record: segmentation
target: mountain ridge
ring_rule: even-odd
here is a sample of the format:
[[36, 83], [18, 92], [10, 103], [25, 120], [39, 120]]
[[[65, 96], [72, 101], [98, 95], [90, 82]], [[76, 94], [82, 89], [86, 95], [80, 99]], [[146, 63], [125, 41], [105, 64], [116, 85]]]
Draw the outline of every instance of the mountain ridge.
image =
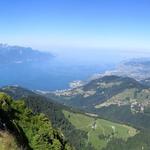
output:
[[55, 100], [62, 103], [67, 104], [65, 105], [75, 106], [79, 108], [91, 108], [106, 101], [112, 97], [128, 89], [132, 89], [136, 88], [138, 90], [148, 89], [148, 87], [140, 83], [134, 79], [128, 77], [124, 77], [112, 75], [110, 76], [106, 76], [96, 79], [94, 79], [87, 83], [82, 86], [72, 89], [61, 91], [57, 91], [53, 93], [40, 93], [43, 95], [48, 97], [52, 97]]
[[10, 63], [18, 64], [27, 63], [31, 63], [41, 61], [48, 61], [54, 57], [51, 53], [46, 52], [42, 52], [38, 50], [33, 49], [29, 47], [14, 46], [10, 46], [5, 44], [0, 44], [0, 62], [1, 66], [3, 64], [7, 65], [5, 64], [12, 64]]

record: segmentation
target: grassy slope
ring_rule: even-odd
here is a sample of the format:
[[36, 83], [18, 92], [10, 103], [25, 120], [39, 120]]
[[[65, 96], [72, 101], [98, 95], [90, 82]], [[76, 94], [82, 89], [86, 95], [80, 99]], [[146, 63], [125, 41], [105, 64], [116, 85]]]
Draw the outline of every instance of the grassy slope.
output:
[[147, 89], [147, 87], [141, 84], [137, 81], [131, 78], [126, 77], [112, 76], [104, 76], [104, 77], [93, 80], [92, 80], [88, 83], [80, 87], [72, 89], [72, 90], [65, 91], [58, 93], [60, 92], [53, 94], [51, 93], [47, 94], [43, 94], [46, 96], [54, 99], [55, 100], [70, 106], [83, 109], [86, 109], [86, 111], [90, 110], [95, 106], [103, 103], [114, 96], [123, 92], [128, 89], [132, 89], [135, 88], [138, 90]]
[[20, 150], [20, 148], [18, 148], [16, 141], [14, 137], [15, 136], [13, 136], [9, 133], [6, 131], [0, 131], [0, 150]]
[[[133, 128], [128, 126], [116, 123], [115, 123], [101, 119], [96, 119], [82, 114], [72, 113], [67, 111], [63, 111], [66, 118], [78, 129], [88, 132], [88, 138], [87, 143], [91, 143], [93, 147], [97, 150], [101, 150], [102, 148], [106, 147], [108, 142], [114, 137], [117, 138], [122, 138], [123, 140], [127, 140], [129, 136], [130, 137], [135, 135], [137, 131]], [[95, 129], [92, 128], [92, 125], [93, 127], [95, 123]]]
[[150, 93], [149, 89], [138, 90], [137, 88], [130, 88], [132, 89], [127, 89], [124, 91], [112, 97], [103, 103], [95, 106], [95, 108], [100, 108], [104, 106], [108, 106], [112, 104], [117, 104], [118, 102], [122, 102], [130, 104], [131, 103], [135, 102], [144, 103], [142, 104], [149, 102], [150, 98]]

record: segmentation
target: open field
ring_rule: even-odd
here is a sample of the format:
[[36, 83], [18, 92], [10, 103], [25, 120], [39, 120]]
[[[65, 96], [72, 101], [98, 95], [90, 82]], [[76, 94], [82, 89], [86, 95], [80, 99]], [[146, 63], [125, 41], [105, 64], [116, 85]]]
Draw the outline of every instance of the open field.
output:
[[101, 150], [102, 148], [106, 147], [107, 143], [113, 138], [120, 138], [124, 140], [127, 140], [128, 138], [133, 136], [136, 135], [137, 131], [137, 130], [129, 126], [123, 125], [125, 124], [120, 124], [109, 121], [103, 119], [95, 118], [82, 114], [76, 113], [72, 113], [67, 111], [63, 111], [64, 114], [67, 119], [78, 129], [86, 131], [88, 136], [87, 143], [91, 143], [93, 147], [97, 150]]

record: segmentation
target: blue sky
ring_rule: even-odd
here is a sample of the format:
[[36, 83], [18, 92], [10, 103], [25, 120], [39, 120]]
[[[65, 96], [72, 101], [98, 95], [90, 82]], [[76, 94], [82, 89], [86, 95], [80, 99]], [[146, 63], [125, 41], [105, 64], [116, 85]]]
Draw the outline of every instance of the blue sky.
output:
[[64, 51], [71, 48], [74, 49], [116, 49], [121, 50], [123, 49], [135, 51], [142, 51], [140, 50], [149, 51], [150, 49], [150, 0], [0, 0], [0, 42], [15, 45], [31, 46], [31, 47], [40, 49], [49, 50], [59, 50]]

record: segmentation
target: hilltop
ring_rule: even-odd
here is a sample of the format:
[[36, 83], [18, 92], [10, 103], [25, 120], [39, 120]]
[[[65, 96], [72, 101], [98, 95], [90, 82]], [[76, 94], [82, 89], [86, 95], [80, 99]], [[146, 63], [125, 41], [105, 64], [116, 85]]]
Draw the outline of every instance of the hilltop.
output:
[[[130, 101], [119, 100], [113, 101], [114, 97], [118, 96], [119, 97], [121, 93], [125, 95], [125, 94], [128, 95], [128, 93], [133, 93], [137, 91], [139, 91], [147, 93], [148, 88], [144, 85], [140, 83], [134, 79], [127, 77], [116, 76], [110, 75], [112, 76], [106, 76], [96, 79], [92, 80], [86, 84], [82, 86], [76, 88], [63, 91], [59, 91], [47, 93], [42, 94], [45, 96], [50, 97], [51, 97], [56, 100], [67, 105], [79, 108], [86, 109], [97, 107], [98, 107], [98, 105], [108, 102], [108, 101], [113, 103], [112, 104], [116, 102], [119, 106], [119, 103], [124, 104]], [[123, 98], [126, 99], [127, 96]]]

